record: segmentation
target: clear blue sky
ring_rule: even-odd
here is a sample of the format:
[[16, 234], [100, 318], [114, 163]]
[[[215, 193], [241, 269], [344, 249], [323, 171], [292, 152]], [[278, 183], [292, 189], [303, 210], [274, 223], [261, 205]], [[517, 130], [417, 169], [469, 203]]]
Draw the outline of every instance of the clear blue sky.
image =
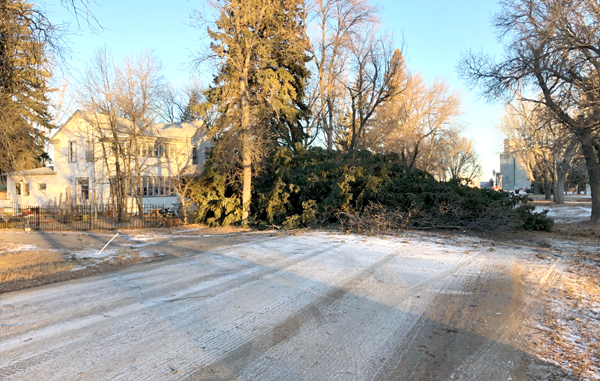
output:
[[[501, 116], [502, 108], [500, 104], [490, 105], [479, 99], [476, 92], [468, 89], [457, 75], [456, 66], [461, 52], [471, 48], [477, 51], [483, 50], [488, 53], [499, 55], [500, 49], [491, 26], [490, 17], [498, 8], [497, 0], [379, 0], [386, 29], [393, 32], [399, 42], [403, 38], [405, 45], [405, 53], [409, 68], [422, 73], [423, 77], [431, 81], [436, 78], [445, 78], [452, 87], [461, 91], [463, 99], [465, 135], [475, 141], [483, 166], [482, 179], [490, 179], [493, 169], [499, 169], [498, 153], [502, 146], [502, 135], [494, 129]], [[70, 37], [73, 54], [71, 61], [71, 76], [77, 77], [77, 73], [92, 56], [97, 49], [105, 45], [113, 52], [117, 61], [125, 54], [136, 53], [145, 50], [152, 51], [163, 64], [163, 75], [176, 86], [184, 86], [190, 77], [189, 66], [192, 53], [199, 50], [206, 41], [200, 41], [201, 32], [191, 26], [190, 15], [194, 9], [208, 9], [205, 1], [168, 0], [100, 0], [90, 7], [105, 30], [94, 34], [83, 24], [78, 34]], [[72, 23], [72, 30], [77, 29], [74, 17], [61, 7], [48, 0], [46, 7], [55, 22], [66, 21]], [[210, 73], [205, 73], [202, 79], [207, 83], [211, 78]]]

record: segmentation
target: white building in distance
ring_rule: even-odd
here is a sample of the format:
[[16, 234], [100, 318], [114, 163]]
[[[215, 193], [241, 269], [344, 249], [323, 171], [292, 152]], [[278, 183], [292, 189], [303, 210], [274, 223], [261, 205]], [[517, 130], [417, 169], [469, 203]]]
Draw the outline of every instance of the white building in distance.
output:
[[531, 187], [531, 177], [521, 157], [515, 149], [513, 148], [509, 139], [504, 139], [504, 151], [500, 155], [500, 172], [496, 173], [496, 185], [503, 190], [508, 191], [514, 191], [519, 189], [523, 190]]

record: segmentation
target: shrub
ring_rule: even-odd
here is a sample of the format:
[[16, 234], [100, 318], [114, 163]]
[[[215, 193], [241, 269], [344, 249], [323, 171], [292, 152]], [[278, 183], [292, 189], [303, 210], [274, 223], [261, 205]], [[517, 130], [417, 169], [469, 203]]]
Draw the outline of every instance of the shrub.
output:
[[196, 179], [191, 187], [191, 198], [198, 207], [196, 213], [196, 222], [205, 223], [211, 226], [228, 226], [241, 220], [241, 200], [238, 187], [230, 174], [219, 167], [209, 158], [206, 162], [203, 174], [200, 178]]
[[555, 223], [551, 218], [547, 217], [548, 210], [544, 210], [541, 212], [534, 212], [535, 207], [531, 205], [527, 204], [523, 204], [518, 207], [517, 210], [521, 219], [523, 222], [522, 228], [525, 230], [542, 231], [550, 231]]

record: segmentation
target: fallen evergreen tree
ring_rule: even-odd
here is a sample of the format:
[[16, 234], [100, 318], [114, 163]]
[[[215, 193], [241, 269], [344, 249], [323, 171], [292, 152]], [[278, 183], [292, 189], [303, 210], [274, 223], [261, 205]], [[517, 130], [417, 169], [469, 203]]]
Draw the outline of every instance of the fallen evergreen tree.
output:
[[[487, 231], [502, 231], [518, 229], [533, 230], [550, 230], [553, 222], [544, 212], [536, 213], [525, 197], [514, 197], [505, 192], [473, 188], [457, 182], [440, 182], [424, 171], [416, 170], [407, 171], [401, 165], [397, 154], [373, 154], [368, 151], [345, 153], [314, 148], [307, 150], [299, 147], [295, 151], [289, 148], [279, 148], [264, 162], [262, 171], [258, 173], [253, 182], [254, 198], [251, 206], [252, 224], [259, 227], [274, 226], [288, 229], [336, 225], [363, 232], [373, 232], [390, 229], [412, 228], [459, 229]], [[241, 190], [235, 171], [228, 170], [209, 158], [203, 174], [196, 183], [192, 197], [198, 206], [197, 222], [221, 226], [237, 223], [241, 220]]]

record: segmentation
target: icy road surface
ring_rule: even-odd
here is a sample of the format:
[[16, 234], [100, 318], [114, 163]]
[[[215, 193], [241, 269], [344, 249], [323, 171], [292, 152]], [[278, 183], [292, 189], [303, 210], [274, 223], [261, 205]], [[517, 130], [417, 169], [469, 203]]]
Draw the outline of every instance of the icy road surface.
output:
[[536, 290], [552, 283], [564, 268], [560, 260], [549, 265], [534, 287], [528, 287], [527, 268], [538, 265], [523, 248], [497, 247], [473, 238], [449, 238], [409, 234], [399, 237], [376, 238], [318, 232], [295, 235], [260, 236], [244, 243], [208, 251], [194, 251], [200, 237], [167, 238], [152, 246], [186, 253], [172, 259], [55, 285], [0, 295], [0, 380], [167, 380], [174, 379], [311, 380], [520, 380], [548, 376], [549, 368], [527, 352], [527, 339], [534, 324], [527, 312], [535, 309]]

